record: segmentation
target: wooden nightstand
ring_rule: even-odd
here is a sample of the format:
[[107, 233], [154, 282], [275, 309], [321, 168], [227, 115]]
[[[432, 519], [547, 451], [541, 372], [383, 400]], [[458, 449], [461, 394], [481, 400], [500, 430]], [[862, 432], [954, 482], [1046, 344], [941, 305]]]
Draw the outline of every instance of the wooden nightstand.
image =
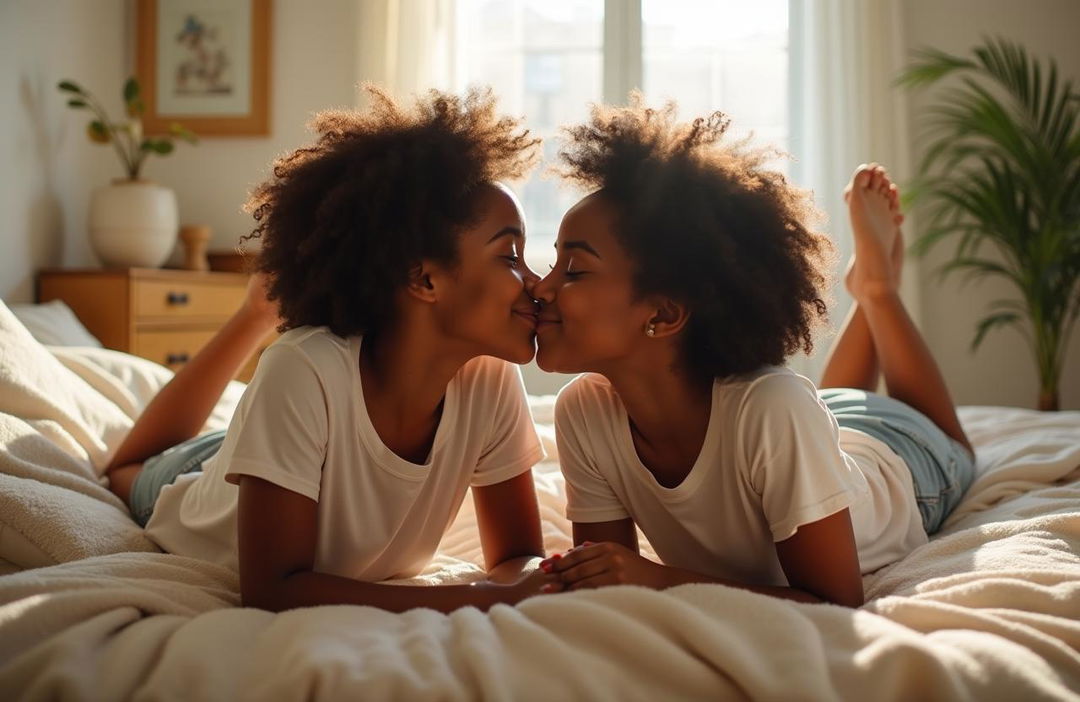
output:
[[[235, 273], [133, 268], [100, 270], [45, 270], [38, 274], [37, 295], [39, 303], [59, 299], [66, 303], [90, 332], [106, 347], [138, 355], [176, 370], [198, 351], [243, 302], [248, 278], [247, 274]], [[258, 359], [257, 354], [237, 376], [237, 380], [250, 381]], [[271, 343], [277, 334], [271, 334], [264, 343], [263, 349]]]

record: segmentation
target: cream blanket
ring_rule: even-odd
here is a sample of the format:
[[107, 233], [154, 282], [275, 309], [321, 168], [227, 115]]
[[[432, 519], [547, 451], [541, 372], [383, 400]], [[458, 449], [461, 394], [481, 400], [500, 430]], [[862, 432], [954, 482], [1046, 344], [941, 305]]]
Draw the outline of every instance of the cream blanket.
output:
[[[870, 603], [856, 611], [828, 605], [800, 605], [721, 586], [691, 585], [660, 592], [633, 587], [536, 597], [516, 607], [497, 606], [488, 615], [466, 608], [447, 616], [423, 609], [397, 616], [365, 607], [321, 607], [278, 614], [239, 608], [235, 574], [207, 563], [154, 552], [108, 553], [113, 537], [80, 549], [96, 556], [0, 576], [0, 694], [6, 699], [458, 699], [627, 699], [752, 697], [766, 699], [1080, 699], [1080, 413], [1045, 414], [996, 408], [966, 408], [961, 417], [978, 447], [980, 478], [940, 538], [865, 580]], [[82, 531], [122, 521], [123, 514], [97, 482], [89, 450], [47, 448], [70, 408], [48, 408], [51, 420], [0, 415], [0, 430], [9, 427], [0, 451], [0, 492], [5, 510], [34, 494], [43, 510], [39, 530], [64, 517], [64, 499], [81, 506]], [[475, 518], [468, 499], [435, 562], [416, 582], [465, 582], [481, 576]], [[562, 478], [551, 459], [535, 470], [548, 550], [569, 546]], [[533, 410], [552, 458], [549, 398], [534, 400]], [[71, 372], [92, 378], [112, 363], [107, 353]], [[36, 555], [59, 563], [74, 553], [58, 546]], [[48, 500], [26, 486], [33, 481], [49, 489]], [[6, 551], [0, 538], [0, 558], [17, 563], [18, 554]], [[78, 368], [81, 361], [67, 358], [65, 368]], [[73, 537], [58, 528], [57, 543]]]

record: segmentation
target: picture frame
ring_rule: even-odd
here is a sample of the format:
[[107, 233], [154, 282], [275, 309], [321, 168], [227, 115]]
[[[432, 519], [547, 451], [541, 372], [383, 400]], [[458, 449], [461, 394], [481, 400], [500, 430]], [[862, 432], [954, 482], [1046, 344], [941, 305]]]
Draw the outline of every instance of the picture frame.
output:
[[172, 123], [179, 122], [199, 136], [267, 136], [270, 132], [270, 82], [271, 0], [136, 0], [136, 72], [144, 104], [143, 129], [146, 134], [167, 134]]

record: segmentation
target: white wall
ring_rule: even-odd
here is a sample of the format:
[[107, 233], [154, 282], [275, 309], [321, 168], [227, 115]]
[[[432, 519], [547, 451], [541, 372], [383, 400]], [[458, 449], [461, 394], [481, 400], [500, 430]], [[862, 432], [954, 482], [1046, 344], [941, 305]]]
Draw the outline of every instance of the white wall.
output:
[[31, 0], [2, 0], [0, 8], [0, 178], [0, 298], [24, 302], [33, 298], [33, 274], [40, 267], [83, 264], [92, 260], [82, 229], [90, 187], [121, 173], [113, 154], [90, 143], [85, 136], [86, 119], [66, 107], [65, 101], [55, 86], [59, 80], [70, 77], [90, 86], [101, 86], [119, 94], [125, 61], [125, 15], [122, 0], [83, 2], [77, 0], [38, 2]]
[[[1020, 334], [1010, 329], [990, 333], [976, 353], [969, 351], [977, 321], [985, 315], [988, 301], [1002, 297], [1017, 297], [1010, 286], [993, 278], [963, 286], [956, 278], [940, 284], [933, 271], [949, 257], [952, 246], [948, 243], [920, 263], [922, 287], [921, 326], [931, 348], [939, 362], [957, 403], [1034, 406], [1037, 398], [1038, 382], [1033, 358]], [[1076, 41], [1080, 24], [1080, 3], [1075, 0], [947, 0], [904, 0], [907, 41], [912, 48], [931, 46], [953, 53], [966, 53], [986, 35], [1000, 35], [1023, 44], [1037, 56], [1055, 58], [1062, 73], [1080, 83], [1080, 42]], [[1062, 409], [1080, 409], [1080, 333], [1074, 333], [1061, 386]], [[911, 101], [911, 123], [916, 129], [932, 95], [915, 93]]]
[[[70, 110], [55, 86], [60, 79], [71, 78], [96, 94], [118, 119], [121, 112], [120, 90], [125, 76], [133, 71], [133, 3], [129, 0], [0, 0], [0, 178], [0, 297], [11, 302], [32, 300], [34, 271], [47, 266], [97, 266], [87, 243], [84, 223], [90, 190], [123, 173], [110, 147], [91, 144], [85, 136], [86, 113]], [[204, 137], [198, 147], [181, 144], [169, 158], [150, 157], [143, 175], [176, 190], [182, 222], [209, 224], [213, 230], [212, 248], [232, 248], [254, 221], [240, 210], [250, 187], [266, 175], [274, 157], [309, 140], [305, 125], [315, 110], [355, 105], [357, 9], [356, 0], [320, 0], [318, 4], [290, 0], [275, 2], [272, 40], [271, 129], [270, 137], [230, 138]]]

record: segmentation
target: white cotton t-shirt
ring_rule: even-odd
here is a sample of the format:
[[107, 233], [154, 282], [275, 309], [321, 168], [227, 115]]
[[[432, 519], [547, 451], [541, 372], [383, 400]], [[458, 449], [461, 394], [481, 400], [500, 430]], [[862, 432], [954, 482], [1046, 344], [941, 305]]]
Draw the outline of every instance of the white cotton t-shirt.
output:
[[470, 487], [496, 484], [525, 473], [544, 456], [531, 418], [518, 366], [490, 357], [478, 357], [464, 365], [447, 386], [442, 413], [427, 464], [418, 465], [400, 458], [381, 442], [366, 411], [359, 369], [361, 337], [342, 338], [321, 327], [301, 327], [285, 333], [263, 353], [256, 372], [236, 410], [219, 453], [204, 463], [204, 472], [182, 475], [161, 493], [146, 529], [148, 535], [167, 552], [197, 557], [238, 569], [237, 540], [238, 476], [250, 474], [318, 502], [318, 539], [314, 570], [369, 582], [414, 576], [428, 564]]
[[913, 484], [907, 465], [884, 443], [858, 431], [840, 429], [809, 380], [785, 368], [769, 367], [737, 379], [714, 382], [710, 420], [701, 452], [686, 478], [675, 488], [664, 488], [642, 463], [634, 447], [626, 410], [608, 381], [596, 374], [584, 374], [563, 389], [556, 402], [555, 419], [559, 456], [567, 487], [567, 518], [579, 523], [634, 519], [664, 564], [749, 584], [788, 585], [773, 544], [790, 538], [801, 526], [849, 508], [863, 574], [897, 560], [927, 540], [915, 500]]

